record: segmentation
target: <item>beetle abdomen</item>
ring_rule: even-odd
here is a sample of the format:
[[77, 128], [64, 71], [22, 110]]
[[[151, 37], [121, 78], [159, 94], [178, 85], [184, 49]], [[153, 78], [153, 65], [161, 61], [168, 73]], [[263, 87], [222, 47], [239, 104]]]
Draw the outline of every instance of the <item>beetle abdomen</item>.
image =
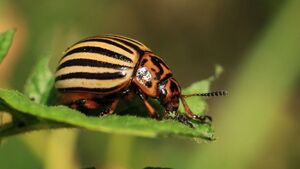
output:
[[60, 61], [56, 72], [55, 87], [61, 92], [94, 92], [104, 94], [109, 94], [119, 90], [125, 87], [130, 83], [134, 70], [142, 52], [151, 50], [140, 43], [134, 40], [119, 36], [109, 35], [104, 37], [93, 37], [85, 39], [75, 44], [68, 49]]

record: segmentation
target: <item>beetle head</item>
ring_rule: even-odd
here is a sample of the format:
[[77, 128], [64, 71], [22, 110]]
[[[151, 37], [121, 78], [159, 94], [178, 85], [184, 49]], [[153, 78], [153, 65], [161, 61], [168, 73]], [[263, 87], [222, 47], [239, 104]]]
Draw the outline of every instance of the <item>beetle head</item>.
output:
[[173, 78], [168, 78], [168, 79], [162, 82], [158, 85], [158, 90], [160, 103], [164, 106], [166, 111], [177, 111], [179, 106], [179, 100], [181, 100], [184, 108], [188, 115], [191, 116], [193, 115], [188, 105], [187, 106], [186, 98], [196, 96], [206, 97], [219, 96], [224, 96], [228, 95], [228, 92], [223, 90], [210, 92], [206, 93], [198, 93], [186, 95], [182, 95], [181, 93], [181, 89], [179, 83]]
[[181, 90], [180, 86], [177, 81], [173, 78], [170, 78], [165, 81], [159, 84], [158, 89], [160, 103], [164, 106], [166, 111], [177, 111], [179, 106], [179, 100], [181, 96]]

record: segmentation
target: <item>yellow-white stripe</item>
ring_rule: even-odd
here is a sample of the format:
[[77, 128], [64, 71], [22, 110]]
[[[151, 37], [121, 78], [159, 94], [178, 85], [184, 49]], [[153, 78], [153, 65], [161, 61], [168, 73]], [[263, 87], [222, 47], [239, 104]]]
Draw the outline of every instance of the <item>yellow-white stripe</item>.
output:
[[133, 69], [122, 70], [118, 70], [110, 68], [101, 67], [97, 67], [81, 66], [69, 66], [61, 69], [56, 72], [56, 76], [59, 76], [65, 74], [81, 72], [94, 73], [102, 73], [106, 72], [109, 73], [113, 73], [120, 72], [121, 71], [126, 73], [127, 75], [128, 76], [132, 74], [133, 70]]
[[69, 60], [78, 59], [88, 59], [102, 62], [106, 62], [114, 64], [125, 65], [125, 66], [134, 67], [134, 66], [136, 62], [132, 63], [130, 63], [114, 58], [104, 55], [96, 53], [93, 53], [83, 52], [81, 53], [76, 53], [66, 56], [61, 60], [59, 64], [61, 64]]
[[106, 88], [110, 88], [118, 86], [121, 84], [126, 83], [124, 82], [128, 81], [128, 78], [120, 78], [122, 79], [104, 80], [84, 79], [68, 79], [56, 81], [55, 86], [57, 88], [72, 88], [76, 87], [89, 88], [93, 89], [94, 88], [101, 88], [105, 89]]

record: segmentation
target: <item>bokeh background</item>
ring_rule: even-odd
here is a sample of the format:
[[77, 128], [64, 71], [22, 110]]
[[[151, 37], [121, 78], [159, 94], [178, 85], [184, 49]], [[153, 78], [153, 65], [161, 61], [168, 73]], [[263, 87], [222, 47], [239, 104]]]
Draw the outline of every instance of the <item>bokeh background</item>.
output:
[[0, 32], [13, 27], [17, 29], [12, 48], [0, 68], [0, 87], [21, 90], [30, 71], [40, 58], [51, 56], [50, 68], [54, 71], [60, 55], [68, 46], [84, 37], [100, 34], [119, 34], [135, 38], [149, 46], [155, 53], [163, 57], [173, 71], [176, 77], [184, 87], [195, 81], [203, 79], [213, 74], [215, 64], [221, 64], [226, 72], [213, 84], [212, 89], [227, 89], [231, 96], [224, 98], [216, 98], [209, 100], [208, 114], [213, 116], [217, 140], [211, 143], [196, 143], [192, 141], [172, 138], [152, 139], [108, 134], [72, 129], [33, 132], [24, 135], [11, 137], [2, 141], [0, 148], [0, 169], [34, 169], [38, 168], [55, 169], [61, 168], [66, 169], [93, 167], [108, 169], [137, 169], [149, 166], [156, 167], [168, 167], [176, 169], [248, 169], [252, 168], [293, 169], [300, 169], [300, 107], [300, 0], [294, 0], [177, 0], [130, 1], [116, 0], [63, 0], [42, 1], [32, 0], [0, 0]]

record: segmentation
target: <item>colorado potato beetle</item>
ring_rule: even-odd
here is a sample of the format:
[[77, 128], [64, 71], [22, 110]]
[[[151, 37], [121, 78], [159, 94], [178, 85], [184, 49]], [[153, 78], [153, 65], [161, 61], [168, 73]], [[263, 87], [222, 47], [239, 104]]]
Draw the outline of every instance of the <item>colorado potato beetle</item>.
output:
[[189, 118], [203, 122], [212, 119], [208, 116], [204, 116], [195, 115], [190, 109], [185, 99], [190, 96], [200, 96], [225, 95], [227, 92], [221, 91], [188, 95], [182, 95], [179, 83], [174, 79], [171, 71], [168, 65], [164, 62], [162, 58], [156, 55], [147, 47], [139, 41], [127, 37], [116, 35], [106, 35], [104, 36], [95, 36], [84, 39], [76, 43], [66, 50], [58, 65], [55, 77], [55, 86], [59, 94], [59, 102], [70, 107], [83, 111], [90, 110], [98, 110], [103, 109], [98, 115], [110, 114], [113, 113], [121, 99], [129, 99], [135, 94], [142, 100], [151, 117], [156, 118], [160, 117], [156, 111], [147, 100], [150, 97], [158, 100], [165, 110], [166, 115], [170, 112], [177, 112], [179, 104], [180, 99], [187, 115], [179, 115], [175, 117], [179, 120], [187, 125]]

